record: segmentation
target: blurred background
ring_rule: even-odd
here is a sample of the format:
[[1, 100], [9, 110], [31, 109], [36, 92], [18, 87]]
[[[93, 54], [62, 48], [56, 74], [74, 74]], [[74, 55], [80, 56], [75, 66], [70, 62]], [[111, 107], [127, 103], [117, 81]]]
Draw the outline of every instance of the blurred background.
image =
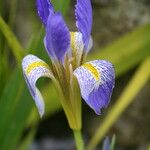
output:
[[[94, 112], [83, 102], [83, 134], [86, 144], [96, 140], [94, 144], [97, 150], [101, 148], [102, 141], [105, 136], [112, 138], [114, 133], [116, 136], [115, 148], [119, 150], [150, 150], [150, 80], [150, 0], [92, 0], [93, 12], [93, 24], [92, 35], [94, 43], [92, 50], [89, 55], [88, 60], [101, 59], [105, 59], [111, 61], [114, 65], [116, 72], [116, 83], [109, 107], [103, 111], [101, 116], [96, 116]], [[23, 150], [74, 150], [75, 146], [72, 132], [69, 128], [66, 118], [59, 102], [59, 98], [50, 80], [42, 79], [38, 82], [38, 86], [44, 96], [46, 107], [46, 114], [44, 118], [40, 119], [37, 111], [23, 79], [21, 67], [21, 59], [27, 54], [31, 53], [36, 55], [50, 64], [50, 60], [48, 57], [43, 44], [44, 30], [37, 15], [35, 4], [35, 0], [0, 0], [0, 150], [12, 150], [16, 149]], [[74, 7], [76, 1], [66, 0], [51, 0], [55, 8], [63, 13], [66, 22], [71, 30], [77, 30], [75, 26]], [[97, 134], [100, 136], [95, 140], [93, 136]]]

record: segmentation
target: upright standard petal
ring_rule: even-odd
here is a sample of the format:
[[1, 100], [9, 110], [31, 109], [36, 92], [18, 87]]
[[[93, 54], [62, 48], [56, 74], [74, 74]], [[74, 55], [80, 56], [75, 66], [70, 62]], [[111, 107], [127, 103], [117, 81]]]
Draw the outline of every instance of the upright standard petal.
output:
[[109, 103], [111, 97], [115, 82], [115, 76], [114, 69], [111, 63], [107, 61], [103, 60], [94, 60], [96, 61], [91, 61], [82, 65], [82, 66], [78, 68], [74, 71], [74, 75], [75, 75], [78, 81], [80, 88], [82, 97], [86, 102], [96, 113], [96, 114], [100, 114], [101, 113], [101, 109], [107, 107], [107, 106]]
[[77, 27], [80, 32], [82, 33], [83, 39], [85, 46], [85, 48], [87, 51], [90, 40], [92, 25], [92, 11], [91, 0], [77, 0], [77, 3], [75, 8], [76, 24]]
[[28, 86], [30, 92], [32, 96], [35, 101], [37, 107], [40, 115], [42, 117], [44, 113], [44, 102], [41, 94], [37, 88], [36, 85], [36, 81], [41, 77], [47, 77], [51, 78], [53, 77], [51, 71], [49, 70], [49, 66], [43, 61], [37, 57], [33, 55], [28, 55], [25, 57], [24, 58], [22, 62], [23, 74], [26, 82]]
[[80, 64], [82, 57], [84, 46], [82, 38], [82, 34], [79, 32], [70, 32], [71, 38], [71, 49], [72, 55], [78, 65], [80, 65]]
[[51, 12], [48, 18], [46, 29], [46, 37], [45, 35], [44, 43], [49, 55], [50, 55], [52, 59], [57, 59], [55, 60], [63, 61], [64, 56], [67, 50], [69, 49], [70, 45], [70, 35], [69, 30], [65, 23], [61, 14], [61, 13], [58, 12], [56, 13]]
[[53, 8], [52, 4], [51, 4], [50, 0], [38, 0], [36, 1], [37, 11], [39, 16], [44, 25], [46, 26], [48, 17], [49, 15], [49, 11], [54, 11]]
[[[84, 45], [82, 35], [80, 32], [70, 32], [71, 38], [71, 49], [73, 57], [75, 57], [76, 60], [79, 65], [82, 58], [84, 47]], [[90, 41], [88, 45], [87, 52], [91, 50], [90, 49], [92, 48], [93, 43], [91, 38], [90, 37]]]

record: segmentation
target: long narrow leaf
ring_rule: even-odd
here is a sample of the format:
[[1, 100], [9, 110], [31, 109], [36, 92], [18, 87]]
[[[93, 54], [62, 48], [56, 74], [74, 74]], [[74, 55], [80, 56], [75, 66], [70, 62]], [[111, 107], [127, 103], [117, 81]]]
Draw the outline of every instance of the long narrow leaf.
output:
[[105, 48], [90, 55], [89, 56], [88, 60], [95, 59], [106, 59], [110, 61], [114, 64], [117, 76], [118, 75], [120, 75], [124, 73], [128, 70], [132, 68], [138, 64], [143, 60], [149, 55], [150, 57], [150, 24], [148, 24], [141, 27], [136, 28], [135, 30], [130, 33], [127, 34], [121, 38], [107, 46]]
[[22, 56], [23, 58], [25, 52], [24, 51], [23, 47], [21, 45], [18, 41], [16, 37], [13, 33], [9, 27], [4, 21], [0, 15], [0, 29], [3, 34], [5, 37], [8, 43], [12, 50], [15, 57], [17, 61], [18, 62], [20, 63], [22, 59]]
[[28, 150], [30, 145], [31, 145], [32, 139], [33, 139], [37, 128], [33, 126], [29, 133], [25, 138], [21, 144], [20, 142], [20, 147], [19, 145], [18, 150]]
[[[25, 84], [20, 85], [21, 81], [23, 81], [22, 77], [22, 73], [19, 71], [18, 71], [14, 73], [8, 84], [0, 101], [0, 119], [1, 117], [0, 126], [0, 149], [3, 150], [8, 150], [12, 149], [17, 140], [19, 139], [21, 135], [19, 133], [22, 131], [26, 124], [25, 120], [28, 118], [29, 113], [30, 113], [33, 101], [32, 102], [31, 97], [26, 89], [24, 90], [24, 85]], [[23, 90], [25, 91], [22, 94], [22, 90]], [[10, 139], [10, 137], [14, 137]]]

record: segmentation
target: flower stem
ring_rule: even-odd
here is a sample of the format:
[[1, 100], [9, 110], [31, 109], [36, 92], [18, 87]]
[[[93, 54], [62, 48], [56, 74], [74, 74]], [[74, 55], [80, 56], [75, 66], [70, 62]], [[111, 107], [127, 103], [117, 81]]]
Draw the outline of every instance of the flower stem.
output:
[[75, 140], [76, 144], [77, 150], [85, 150], [84, 143], [81, 132], [81, 130], [73, 130]]

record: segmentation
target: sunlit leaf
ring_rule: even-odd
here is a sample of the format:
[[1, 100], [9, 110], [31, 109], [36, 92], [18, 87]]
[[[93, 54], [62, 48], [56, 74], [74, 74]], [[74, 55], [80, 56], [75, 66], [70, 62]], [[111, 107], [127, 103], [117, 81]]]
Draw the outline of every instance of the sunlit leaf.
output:
[[136, 28], [135, 30], [130, 33], [129, 33], [122, 37], [112, 43], [99, 51], [90, 55], [89, 56], [88, 60], [99, 59], [106, 59], [112, 62], [115, 67], [115, 69], [117, 76], [122, 74], [134, 67], [147, 57], [149, 55], [150, 57], [150, 24], [148, 24], [141, 27]]

